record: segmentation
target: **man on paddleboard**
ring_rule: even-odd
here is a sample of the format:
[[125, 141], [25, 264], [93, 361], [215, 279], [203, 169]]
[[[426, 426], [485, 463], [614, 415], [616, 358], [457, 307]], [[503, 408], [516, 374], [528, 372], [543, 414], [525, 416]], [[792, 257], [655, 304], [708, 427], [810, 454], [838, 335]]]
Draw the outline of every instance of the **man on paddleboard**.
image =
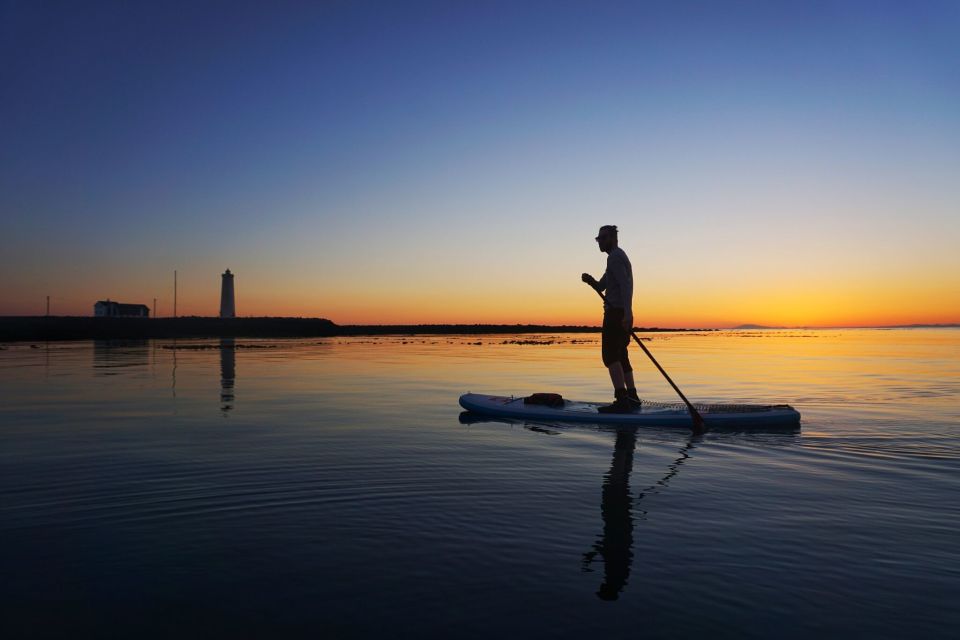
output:
[[603, 225], [595, 239], [600, 251], [608, 254], [606, 271], [599, 281], [586, 273], [582, 273], [582, 280], [600, 292], [605, 292], [604, 314], [602, 328], [602, 361], [607, 366], [614, 389], [615, 399], [612, 404], [599, 407], [601, 413], [628, 413], [638, 408], [641, 403], [636, 389], [628, 352], [633, 321], [632, 303], [633, 291], [633, 280], [631, 264], [626, 254], [618, 245], [618, 231], [616, 225]]

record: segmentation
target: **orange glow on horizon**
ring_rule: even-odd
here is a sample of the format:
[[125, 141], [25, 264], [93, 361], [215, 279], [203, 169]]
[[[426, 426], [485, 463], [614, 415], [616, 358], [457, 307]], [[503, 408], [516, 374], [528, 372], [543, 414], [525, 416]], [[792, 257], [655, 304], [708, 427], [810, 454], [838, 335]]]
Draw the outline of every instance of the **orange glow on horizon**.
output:
[[[429, 255], [420, 261], [377, 266], [378, 272], [358, 274], [346, 279], [321, 267], [300, 269], [308, 276], [289, 277], [286, 266], [229, 264], [236, 277], [236, 305], [238, 316], [324, 317], [338, 324], [499, 324], [599, 325], [602, 312], [601, 302], [587, 286], [578, 281], [579, 274], [560, 253], [557, 263], [547, 263], [544, 258], [516, 258], [504, 268], [495, 260], [477, 264], [476, 271], [460, 273], [431, 272]], [[912, 324], [951, 324], [960, 322], [960, 280], [952, 270], [919, 265], [911, 269], [877, 270], [848, 276], [843, 269], [818, 266], [789, 267], [763, 272], [745, 268], [700, 272], [698, 262], [683, 272], [657, 270], [662, 262], [638, 251], [635, 266], [634, 325], [644, 327], [727, 328], [744, 324], [792, 327], [886, 326]], [[51, 295], [52, 315], [91, 315], [94, 301], [104, 298], [151, 305], [156, 296], [159, 317], [172, 316], [172, 276], [159, 278], [153, 273], [105, 271], [64, 275], [61, 287], [70, 295]], [[205, 265], [179, 271], [178, 315], [215, 316], [219, 310], [219, 269]], [[35, 282], [31, 287], [4, 293], [0, 302], [0, 315], [42, 315], [47, 282]], [[603, 259], [591, 253], [581, 259], [596, 272]], [[511, 269], [536, 269], [524, 279], [511, 276]], [[100, 281], [96, 289], [86, 284]]]
[[[789, 292], [744, 292], [736, 298], [725, 292], [705, 293], [689, 296], [676, 292], [638, 296], [634, 304], [635, 325], [643, 327], [727, 328], [744, 324], [792, 327], [853, 327], [916, 324], [950, 324], [960, 322], [960, 291], [949, 297], [943, 287], [930, 286], [892, 295], [873, 288], [825, 291], [814, 288]], [[295, 301], [279, 292], [263, 295], [239, 289], [237, 296], [238, 316], [323, 317], [339, 324], [501, 324], [599, 325], [602, 313], [601, 303], [590, 290], [582, 285], [570, 287], [566, 293], [540, 292], [528, 295], [517, 292], [486, 292], [472, 296], [410, 291], [365, 295], [343, 291]], [[178, 300], [178, 315], [214, 316], [217, 312], [218, 292], [209, 290], [204, 297], [195, 292]], [[92, 315], [86, 305], [53, 303], [53, 315]], [[158, 316], [172, 316], [172, 299], [159, 299]], [[19, 308], [8, 311], [5, 315], [42, 315], [42, 309]], [[130, 299], [150, 305], [151, 300]]]

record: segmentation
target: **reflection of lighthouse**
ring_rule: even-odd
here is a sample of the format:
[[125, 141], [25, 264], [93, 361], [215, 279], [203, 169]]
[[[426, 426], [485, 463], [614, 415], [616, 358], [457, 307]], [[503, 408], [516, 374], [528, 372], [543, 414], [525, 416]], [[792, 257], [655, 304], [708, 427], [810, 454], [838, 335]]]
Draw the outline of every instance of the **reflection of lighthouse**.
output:
[[234, 277], [228, 268], [222, 275], [221, 299], [219, 316], [222, 318], [235, 318]]
[[222, 416], [227, 416], [229, 411], [233, 408], [234, 397], [235, 371], [235, 342], [234, 338], [220, 338], [220, 345], [221, 394], [220, 395]]

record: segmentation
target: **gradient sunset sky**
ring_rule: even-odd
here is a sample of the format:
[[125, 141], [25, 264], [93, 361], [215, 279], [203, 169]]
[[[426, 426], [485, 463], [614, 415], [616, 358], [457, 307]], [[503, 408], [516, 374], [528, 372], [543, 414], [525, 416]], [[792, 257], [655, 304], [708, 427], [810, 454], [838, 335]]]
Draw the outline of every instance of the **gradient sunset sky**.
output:
[[640, 326], [847, 325], [960, 322], [960, 2], [381, 2], [0, 2], [0, 315], [41, 314], [48, 294], [53, 314], [89, 315], [97, 298], [159, 305], [160, 316], [171, 313], [173, 271], [178, 269], [180, 314], [216, 315], [221, 272], [235, 272], [238, 315], [322, 316], [341, 323], [514, 322], [597, 324], [600, 301], [578, 278], [584, 270], [600, 277], [605, 261], [592, 240], [599, 224], [617, 224], [635, 270], [635, 320]]

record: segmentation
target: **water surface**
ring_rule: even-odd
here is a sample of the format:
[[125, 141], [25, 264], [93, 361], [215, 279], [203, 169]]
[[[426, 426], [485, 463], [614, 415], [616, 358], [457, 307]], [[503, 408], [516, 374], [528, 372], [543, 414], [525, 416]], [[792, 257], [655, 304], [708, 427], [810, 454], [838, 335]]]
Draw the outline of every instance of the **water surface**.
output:
[[[4, 636], [345, 637], [684, 637], [955, 637], [958, 626], [960, 490], [960, 330], [838, 330], [652, 334], [649, 346], [691, 399], [720, 402], [789, 402], [804, 414], [800, 431], [708, 434], [698, 439], [678, 430], [476, 422], [462, 418], [455, 398], [464, 391], [524, 394], [552, 390], [577, 399], [605, 399], [609, 394], [595, 335], [351, 338], [353, 339], [93, 342], [6, 345], [0, 355], [0, 630]], [[638, 351], [633, 354], [642, 396], [672, 401], [671, 391]]]

